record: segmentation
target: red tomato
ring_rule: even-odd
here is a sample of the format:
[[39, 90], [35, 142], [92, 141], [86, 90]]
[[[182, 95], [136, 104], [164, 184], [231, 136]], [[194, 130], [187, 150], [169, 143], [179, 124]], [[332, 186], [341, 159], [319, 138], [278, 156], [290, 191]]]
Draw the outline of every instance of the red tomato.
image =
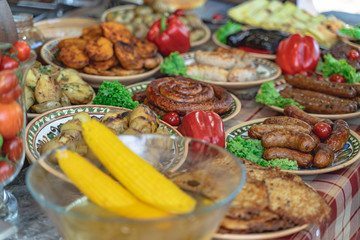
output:
[[0, 66], [0, 70], [13, 69], [14, 69], [18, 68], [19, 64], [16, 60], [6, 55], [4, 56], [3, 56]]
[[178, 126], [180, 123], [180, 118], [178, 113], [176, 112], [169, 112], [162, 116], [162, 120], [173, 126]]
[[0, 161], [0, 181], [4, 181], [8, 179], [13, 174], [15, 170], [15, 166], [11, 163], [6, 161]]
[[29, 57], [31, 53], [31, 49], [29, 45], [26, 42], [22, 41], [16, 41], [13, 45], [15, 48], [11, 48], [9, 49], [9, 53], [14, 53], [15, 51], [15, 49], [17, 50], [17, 57], [20, 61], [24, 61], [29, 58]]
[[344, 83], [345, 83], [345, 79], [342, 75], [338, 74], [334, 74], [332, 75], [331, 75], [329, 79], [331, 82]]
[[185, 14], [184, 15], [184, 10], [182, 9], [179, 9], [175, 10], [174, 14], [173, 12], [174, 15], [179, 17], [180, 16], [184, 16]]
[[318, 137], [322, 139], [325, 139], [330, 135], [331, 131], [332, 130], [330, 125], [326, 123], [322, 122], [318, 122], [320, 123], [315, 124], [313, 128], [313, 130]]
[[8, 159], [15, 162], [17, 160], [20, 158], [23, 152], [23, 142], [22, 138], [17, 136], [11, 139], [7, 140], [4, 141], [2, 148], [2, 153], [4, 156], [8, 156]]
[[322, 81], [326, 80], [322, 75], [318, 75], [315, 77], [319, 80], [323, 80]]
[[300, 71], [298, 74], [306, 76], [312, 76], [313, 73], [311, 71], [307, 71], [303, 70], [304, 71]]
[[359, 60], [359, 52], [356, 50], [352, 50], [347, 54], [347, 58], [350, 60]]
[[10, 70], [6, 70], [8, 71], [2, 71], [0, 74], [0, 96], [3, 94], [7, 93], [13, 89], [18, 85], [18, 81], [16, 76], [14, 72]]
[[7, 93], [0, 95], [0, 102], [5, 103], [10, 103], [14, 101], [19, 98], [22, 92], [22, 88], [18, 83], [18, 85]]
[[17, 134], [20, 130], [23, 125], [24, 121], [24, 117], [22, 108], [21, 107], [17, 102], [14, 101], [10, 103], [0, 103], [0, 133], [4, 139], [10, 139], [16, 136]]
[[224, 19], [222, 15], [217, 13], [218, 14], [214, 14], [212, 17], [213, 20], [223, 20]]

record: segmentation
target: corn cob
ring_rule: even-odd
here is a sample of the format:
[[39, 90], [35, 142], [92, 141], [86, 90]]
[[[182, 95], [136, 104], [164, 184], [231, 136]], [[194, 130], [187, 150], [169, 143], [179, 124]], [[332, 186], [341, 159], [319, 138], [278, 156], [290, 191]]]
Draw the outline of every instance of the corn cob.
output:
[[78, 154], [69, 150], [60, 151], [60, 149], [56, 154], [60, 167], [77, 188], [95, 204], [101, 207], [116, 213], [122, 216], [137, 219], [154, 219], [169, 216], [169, 214], [161, 210], [155, 208], [140, 201], [129, 192], [122, 186], [112, 178], [100, 170], [84, 158]]
[[176, 185], [164, 176], [144, 160], [133, 152], [121, 142], [115, 134], [104, 125], [94, 120], [82, 123], [84, 140], [109, 172], [126, 188], [137, 197], [141, 200], [155, 207], [174, 214], [181, 214], [191, 212], [197, 203], [194, 199], [185, 193]]

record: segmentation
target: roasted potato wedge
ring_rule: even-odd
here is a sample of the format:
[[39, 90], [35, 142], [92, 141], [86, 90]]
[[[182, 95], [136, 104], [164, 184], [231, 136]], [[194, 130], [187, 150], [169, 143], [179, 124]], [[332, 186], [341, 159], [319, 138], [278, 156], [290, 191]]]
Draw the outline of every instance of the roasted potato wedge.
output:
[[132, 45], [125, 42], [119, 41], [115, 44], [115, 53], [122, 67], [129, 70], [137, 70], [142, 69], [143, 65], [143, 61], [141, 61], [141, 59], [138, 53], [137, 53]]
[[41, 75], [40, 78], [37, 83], [34, 92], [35, 98], [38, 103], [41, 103], [49, 101], [58, 102], [60, 101], [61, 90], [54, 80], [47, 75]]
[[113, 57], [114, 53], [113, 46], [112, 42], [106, 38], [102, 37], [96, 39], [88, 41], [87, 45], [86, 43], [85, 51], [89, 58], [93, 61], [104, 61], [109, 59]]
[[159, 120], [156, 114], [147, 106], [143, 104], [141, 104], [136, 107], [133, 110], [130, 116], [129, 127], [130, 128], [141, 131], [143, 133], [154, 133], [157, 129], [159, 126]]
[[70, 100], [64, 92], [65, 91], [61, 91], [60, 100], [59, 100], [61, 105], [64, 107], [65, 106], [69, 106], [71, 105], [71, 101]]
[[58, 108], [62, 106], [60, 103], [61, 102], [51, 101], [47, 101], [34, 105], [32, 105], [31, 108], [33, 112], [38, 113], [40, 114], [48, 111], [54, 109]]
[[24, 92], [25, 96], [25, 100], [26, 110], [29, 110], [32, 105], [34, 105], [35, 101], [35, 98], [34, 93], [32, 89], [26, 86], [25, 85]]
[[83, 29], [82, 32], [81, 38], [87, 40], [91, 40], [96, 39], [102, 36], [103, 36], [102, 28], [100, 26], [96, 25], [97, 26], [91, 26]]
[[81, 50], [84, 50], [86, 45], [87, 41], [86, 39], [74, 38], [69, 38], [59, 41], [59, 42], [57, 46], [59, 50], [60, 50], [65, 47], [75, 46], [76, 47]]
[[94, 95], [94, 91], [92, 87], [82, 79], [76, 70], [70, 69], [65, 69], [61, 71], [59, 76], [56, 80], [56, 82], [60, 85], [61, 89], [64, 93], [69, 99], [72, 104], [85, 104], [89, 103], [92, 99]]
[[128, 111], [113, 111], [115, 112], [110, 112], [104, 115], [104, 116], [101, 121], [104, 124], [113, 131], [117, 135], [122, 133], [127, 129], [128, 129], [130, 114], [130, 112]]
[[60, 51], [59, 56], [62, 62], [67, 66], [71, 68], [78, 69], [82, 68], [89, 64], [89, 57], [86, 55], [84, 51], [80, 49], [76, 46], [66, 46], [68, 47], [63, 47]]
[[36, 88], [35, 87], [39, 77], [41, 76], [36, 76], [33, 70], [30, 68], [28, 71], [25, 82], [25, 86]]
[[119, 41], [130, 43], [132, 34], [131, 33], [128, 29], [127, 27], [122, 24], [115, 22], [104, 22], [100, 25], [103, 31], [104, 36], [108, 39], [110, 39], [114, 44]]

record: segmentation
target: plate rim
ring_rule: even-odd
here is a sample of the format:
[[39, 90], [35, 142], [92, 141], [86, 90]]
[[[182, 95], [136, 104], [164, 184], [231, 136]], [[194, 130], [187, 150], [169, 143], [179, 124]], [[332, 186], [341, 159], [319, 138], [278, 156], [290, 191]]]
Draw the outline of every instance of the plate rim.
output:
[[[287, 172], [299, 175], [311, 175], [327, 173], [335, 171], [346, 167], [352, 164], [358, 160], [359, 160], [360, 154], [360, 150], [358, 153], [349, 160], [340, 164], [335, 166], [312, 170], [282, 170], [280, 171]], [[241, 127], [252, 124], [260, 123], [269, 117], [265, 117], [267, 118], [261, 118], [243, 122], [236, 125], [225, 131], [225, 137], [227, 140], [227, 138], [232, 132]], [[360, 144], [360, 136], [354, 131], [350, 129], [350, 136], [352, 135]]]
[[[224, 118], [222, 118], [222, 121], [225, 122], [235, 117], [240, 111], [242, 107], [241, 102], [235, 95], [229, 92], [231, 95], [236, 105], [236, 107], [233, 113], [228, 116]], [[148, 84], [153, 81], [144, 81], [146, 82], [141, 82], [133, 84], [124, 87], [128, 88], [127, 89], [129, 88], [136, 87], [136, 86], [145, 84], [148, 85]]]
[[[265, 54], [253, 53], [249, 52], [248, 54], [254, 57], [259, 58], [270, 60], [274, 60], [276, 59], [276, 55], [274, 54]], [[215, 31], [212, 35], [212, 40], [215, 44], [216, 45], [220, 47], [227, 48], [231, 48], [231, 47], [221, 42], [217, 39], [217, 32], [219, 31]], [[242, 30], [244, 30], [243, 28]]]
[[[30, 150], [28, 142], [29, 142], [29, 133], [30, 131], [37, 122], [41, 119], [51, 114], [56, 114], [57, 112], [64, 111], [68, 109], [89, 108], [109, 109], [122, 110], [127, 110], [132, 111], [131, 109], [127, 109], [122, 107], [112, 106], [106, 105], [90, 104], [88, 105], [76, 105], [63, 107], [54, 109], [39, 115], [27, 123], [25, 130], [25, 151], [26, 159], [27, 157], [29, 163], [32, 163], [37, 161], [36, 156], [34, 156]], [[34, 132], [34, 136], [35, 136], [47, 125], [55, 121], [57, 119], [55, 118], [51, 118], [51, 119], [47, 121], [40, 125], [40, 127]], [[162, 124], [169, 128], [173, 131], [179, 136], [183, 135], [175, 128], [169, 124], [159, 119], [161, 124]], [[74, 114], [67, 115], [63, 115], [61, 114], [57, 116], [69, 116], [77, 114], [75, 112]], [[98, 113], [103, 113], [101, 112], [95, 112]], [[35, 138], [32, 140], [35, 141]], [[84, 112], [86, 111], [81, 111]]]
[[[315, 117], [331, 119], [332, 120], [345, 119], [349, 119], [353, 118], [358, 117], [360, 116], [360, 109], [356, 111], [357, 112], [342, 114], [325, 114], [307, 113], [308, 114]], [[280, 79], [274, 80], [274, 84], [276, 89], [280, 87], [281, 86], [286, 84], [286, 82], [284, 78], [282, 78]], [[267, 104], [263, 104], [270, 108], [278, 112], [283, 113], [284, 111], [284, 109], [280, 107], [276, 106], [269, 105]], [[256, 95], [257, 95], [261, 92], [261, 88], [259, 88], [259, 89]]]
[[[85, 73], [79, 72], [79, 75], [87, 82], [93, 87], [98, 88], [101, 84], [102, 82], [107, 81], [117, 81], [120, 83], [124, 84], [128, 84], [127, 81], [140, 81], [146, 78], [148, 78], [152, 76], [160, 70], [161, 65], [163, 62], [163, 56], [159, 53], [157, 53], [157, 56], [160, 57], [160, 62], [158, 66], [154, 68], [139, 74], [132, 75], [126, 76], [111, 76], [93, 75]], [[55, 38], [45, 43], [42, 47], [40, 51], [40, 54], [42, 58], [46, 63], [55, 67], [61, 68], [65, 68], [62, 66], [60, 66], [55, 63], [46, 57], [46, 51], [48, 51], [50, 45], [56, 43], [54, 42], [69, 38], [74, 38], [79, 37], [79, 35], [75, 35], [73, 36], [69, 36], [57, 38]]]
[[[261, 85], [262, 83], [274, 80], [280, 77], [282, 73], [281, 69], [278, 65], [271, 61], [267, 59], [263, 58], [253, 57], [255, 62], [256, 61], [257, 61], [264, 64], [265, 65], [269, 66], [275, 70], [275, 72], [273, 76], [262, 79], [252, 81], [240, 82], [220, 82], [201, 80], [197, 80], [204, 82], [220, 86], [225, 88], [234, 89], [240, 89], [249, 88]], [[189, 52], [187, 53], [181, 54], [182, 57], [190, 56], [190, 57], [194, 58], [195, 52]]]

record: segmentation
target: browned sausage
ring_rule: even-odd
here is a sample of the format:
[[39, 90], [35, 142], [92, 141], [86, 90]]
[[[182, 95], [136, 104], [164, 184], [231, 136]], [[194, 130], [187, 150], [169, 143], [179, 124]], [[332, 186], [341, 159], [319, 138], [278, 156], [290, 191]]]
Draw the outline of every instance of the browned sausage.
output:
[[[305, 107], [305, 111], [312, 113], [325, 114], [338, 114], [351, 113], [357, 111], [357, 103], [352, 100], [345, 100], [340, 98], [332, 97], [338, 100], [326, 100], [327, 96], [323, 96], [326, 94], [311, 91], [298, 89], [294, 91], [294, 89], [289, 88], [285, 88], [279, 92], [282, 97], [286, 98], [290, 98], [294, 100]], [[318, 94], [318, 97], [314, 96]]]
[[331, 82], [318, 80], [316, 77], [300, 75], [301, 74], [297, 74], [293, 76], [291, 75], [285, 75], [285, 78], [286, 82], [295, 87], [308, 90], [311, 90], [335, 96], [347, 98], [351, 98], [355, 97], [357, 93], [353, 86], [349, 86], [343, 85], [340, 83]]
[[309, 124], [302, 120], [296, 118], [285, 116], [273, 116], [275, 117], [270, 117], [264, 120], [263, 124], [272, 124], [289, 125], [293, 125], [300, 126], [309, 130], [310, 132], [312, 129], [312, 128]]
[[318, 167], [319, 168], [324, 168], [328, 166], [333, 162], [334, 158], [335, 155], [333, 150], [326, 144], [322, 143], [319, 143], [314, 152], [315, 155], [314, 158], [313, 162], [314, 166]]
[[300, 126], [290, 125], [270, 124], [258, 124], [250, 127], [248, 131], [248, 136], [251, 138], [257, 139], [261, 139], [264, 134], [268, 132], [276, 131], [281, 130], [291, 131], [298, 132], [310, 133], [312, 131], [311, 130], [304, 128]]
[[329, 145], [334, 152], [335, 152], [341, 149], [346, 143], [350, 135], [350, 129], [348, 123], [343, 120], [336, 120], [334, 123], [334, 125], [332, 131], [330, 135], [324, 142], [325, 144]]
[[317, 146], [320, 142], [321, 144], [321, 141], [319, 137], [312, 131], [310, 134], [310, 135], [314, 140]]
[[329, 119], [323, 119], [316, 117], [312, 116], [309, 114], [305, 112], [298, 107], [294, 105], [287, 105], [284, 110], [284, 114], [287, 116], [296, 118], [302, 120], [306, 122], [312, 126], [319, 122], [323, 122], [327, 123], [331, 126], [333, 126], [333, 122]]
[[280, 159], [287, 159], [296, 161], [299, 167], [303, 167], [303, 168], [307, 167], [311, 164], [313, 160], [313, 156], [309, 153], [305, 153], [287, 148], [275, 147], [271, 147], [273, 148], [268, 148], [264, 151], [263, 156], [263, 158], [267, 160]]
[[279, 131], [272, 131], [274, 132], [269, 132], [264, 134], [261, 140], [262, 146], [266, 148], [275, 147], [284, 147], [293, 149], [298, 150], [302, 152], [311, 152], [316, 146], [316, 144], [313, 138], [308, 134], [301, 132]]
[[315, 98], [323, 101], [324, 102], [333, 102], [333, 101], [350, 104], [354, 103], [354, 100], [345, 98], [342, 98], [326, 94], [317, 92], [316, 91], [300, 89], [298, 88], [291, 88], [292, 90], [292, 92], [297, 93], [303, 94], [308, 97], [311, 98]]

